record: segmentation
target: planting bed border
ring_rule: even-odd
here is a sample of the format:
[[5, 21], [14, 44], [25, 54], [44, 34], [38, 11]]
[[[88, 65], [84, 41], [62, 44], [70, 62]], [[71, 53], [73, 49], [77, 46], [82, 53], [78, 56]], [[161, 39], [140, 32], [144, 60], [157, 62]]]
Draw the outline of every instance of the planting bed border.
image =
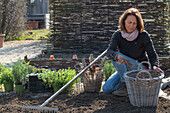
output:
[[[60, 59], [50, 60], [46, 58], [43, 58], [39, 59], [34, 59], [30, 60], [30, 65], [40, 68], [47, 68], [52, 70], [67, 69], [69, 66], [72, 69], [76, 69], [77, 72], [78, 70], [79, 69], [74, 67], [79, 63], [82, 63], [82, 59], [62, 59], [62, 58]], [[163, 71], [165, 72], [166, 77], [169, 77], [170, 75], [170, 57], [161, 57], [159, 58], [160, 64], [160, 68], [164, 70]], [[88, 66], [89, 59], [88, 58], [84, 58]], [[101, 61], [99, 60], [96, 64], [97, 64]]]

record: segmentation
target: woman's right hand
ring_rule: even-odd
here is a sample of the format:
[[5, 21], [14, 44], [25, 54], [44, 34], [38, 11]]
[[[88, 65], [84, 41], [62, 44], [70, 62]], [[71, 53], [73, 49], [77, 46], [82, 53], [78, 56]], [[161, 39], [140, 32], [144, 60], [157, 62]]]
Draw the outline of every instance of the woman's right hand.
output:
[[157, 72], [163, 72], [161, 73], [165, 74], [163, 70], [160, 68], [156, 66], [153, 66], [153, 70]]

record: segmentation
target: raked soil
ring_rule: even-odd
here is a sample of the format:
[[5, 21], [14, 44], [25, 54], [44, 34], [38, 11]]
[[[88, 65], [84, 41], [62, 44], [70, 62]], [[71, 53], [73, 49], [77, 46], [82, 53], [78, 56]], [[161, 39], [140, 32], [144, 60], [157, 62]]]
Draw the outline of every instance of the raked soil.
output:
[[[114, 94], [94, 93], [90, 93], [82, 92], [84, 93], [76, 94], [61, 94], [59, 95], [53, 100], [48, 104], [44, 107], [57, 108], [59, 108], [58, 109], [57, 113], [169, 113], [170, 109], [170, 101], [160, 97], [157, 106], [153, 107], [138, 107], [132, 106], [130, 102], [128, 97], [119, 97], [112, 95]], [[42, 93], [38, 93], [26, 92], [19, 94], [17, 94], [13, 92], [2, 96], [0, 96], [0, 113], [33, 113], [39, 112], [37, 111], [27, 110], [21, 109], [23, 105], [24, 106], [29, 106], [38, 107], [48, 98], [53, 94], [49, 92]]]

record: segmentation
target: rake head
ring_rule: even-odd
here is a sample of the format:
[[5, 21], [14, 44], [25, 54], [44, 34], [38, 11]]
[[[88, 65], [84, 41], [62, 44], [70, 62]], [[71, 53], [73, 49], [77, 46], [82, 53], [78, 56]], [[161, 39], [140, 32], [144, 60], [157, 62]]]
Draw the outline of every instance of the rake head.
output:
[[40, 107], [36, 107], [26, 106], [22, 106], [22, 110], [25, 111], [30, 111], [34, 112], [35, 110], [35, 112], [44, 113], [57, 113], [58, 109], [59, 108], [54, 108]]

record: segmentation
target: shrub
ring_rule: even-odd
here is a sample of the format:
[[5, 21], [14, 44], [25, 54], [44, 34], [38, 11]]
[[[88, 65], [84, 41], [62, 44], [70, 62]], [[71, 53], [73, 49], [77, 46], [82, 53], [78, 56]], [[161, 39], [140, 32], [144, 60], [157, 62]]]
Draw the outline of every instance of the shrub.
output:
[[12, 73], [12, 70], [10, 68], [6, 68], [0, 75], [0, 84], [9, 83], [14, 83], [14, 77]]
[[[53, 87], [52, 86], [57, 88], [57, 90], [58, 90], [66, 84], [76, 75], [76, 71], [69, 68], [67, 69], [61, 69], [57, 71], [46, 70], [45, 72], [41, 73], [38, 74], [38, 76], [42, 79], [44, 83], [48, 85], [49, 87]], [[72, 91], [72, 87], [75, 82], [74, 82], [68, 86], [63, 92], [64, 93], [71, 91]]]
[[42, 71], [43, 69], [36, 68], [35, 66], [28, 65], [28, 73], [42, 73]]
[[2, 64], [0, 62], [0, 73], [5, 70], [6, 67]]
[[105, 61], [104, 66], [104, 77], [106, 81], [114, 72], [116, 72], [116, 70], [112, 63], [108, 61]]
[[26, 82], [26, 76], [28, 73], [28, 66], [29, 62], [27, 63], [21, 60], [20, 61], [20, 57], [16, 63], [12, 63], [12, 73], [14, 76], [15, 84], [23, 84], [21, 83]]

